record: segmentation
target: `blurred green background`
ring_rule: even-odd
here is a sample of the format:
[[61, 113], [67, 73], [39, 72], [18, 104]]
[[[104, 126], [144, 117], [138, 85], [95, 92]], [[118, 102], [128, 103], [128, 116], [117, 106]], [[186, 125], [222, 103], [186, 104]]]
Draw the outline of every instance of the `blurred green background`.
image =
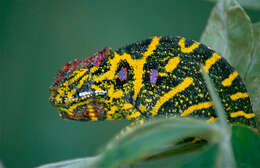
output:
[[[98, 50], [106, 46], [114, 48], [121, 47], [137, 40], [142, 40], [154, 35], [178, 35], [191, 39], [198, 40], [206, 24], [207, 19], [214, 4], [200, 0], [166, 0], [162, 1], [154, 0], [137, 0], [125, 1], [119, 0], [101, 1], [79, 0], [65, 0], [61, 1], [55, 0], [0, 0], [0, 7], [0, 82], [0, 159], [6, 167], [31, 167], [50, 162], [95, 155], [120, 129], [127, 125], [127, 121], [92, 123], [94, 122], [80, 122], [63, 120], [58, 117], [58, 110], [48, 103], [49, 93], [48, 89], [62, 65], [70, 60], [89, 57]], [[253, 22], [260, 20], [260, 13], [249, 9], [249, 15]]]

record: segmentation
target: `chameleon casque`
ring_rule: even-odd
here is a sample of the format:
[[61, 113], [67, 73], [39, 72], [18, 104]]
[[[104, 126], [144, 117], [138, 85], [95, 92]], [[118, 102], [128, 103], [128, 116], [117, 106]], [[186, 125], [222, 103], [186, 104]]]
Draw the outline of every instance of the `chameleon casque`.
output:
[[180, 37], [171, 37], [167, 36], [163, 37], [156, 36], [146, 40], [137, 42], [121, 48], [114, 50], [108, 47], [98, 52], [89, 58], [76, 60], [63, 66], [50, 89], [51, 94], [49, 101], [55, 106], [59, 108], [61, 117], [68, 119], [89, 121], [112, 120], [119, 120], [124, 119], [133, 120], [148, 119], [157, 116], [165, 117], [176, 116], [183, 116], [199, 118], [214, 122], [217, 118], [213, 104], [200, 71], [200, 65], [202, 65], [214, 83], [225, 110], [227, 118], [230, 123], [239, 123], [253, 127], [256, 126], [255, 118], [247, 91], [237, 71], [223, 58], [219, 54], [200, 43]]

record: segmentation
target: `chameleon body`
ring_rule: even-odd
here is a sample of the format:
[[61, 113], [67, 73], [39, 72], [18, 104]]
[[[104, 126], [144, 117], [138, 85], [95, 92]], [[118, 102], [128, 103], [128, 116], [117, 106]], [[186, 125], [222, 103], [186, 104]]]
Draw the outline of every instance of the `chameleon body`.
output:
[[250, 100], [246, 89], [237, 71], [223, 58], [219, 54], [200, 43], [180, 37], [160, 37], [156, 36], [146, 40], [137, 42], [121, 48], [114, 50], [106, 48], [98, 52], [91, 57], [86, 59], [79, 59], [64, 65], [50, 89], [51, 95], [49, 99], [51, 103], [59, 108], [61, 117], [69, 119], [91, 121], [128, 119], [129, 120], [149, 119], [156, 116], [167, 117], [175, 116], [192, 117], [213, 121], [218, 120], [215, 111], [205, 83], [200, 71], [201, 64], [214, 83], [225, 110], [228, 121], [232, 123], [239, 123], [255, 127], [255, 115], [252, 111]]

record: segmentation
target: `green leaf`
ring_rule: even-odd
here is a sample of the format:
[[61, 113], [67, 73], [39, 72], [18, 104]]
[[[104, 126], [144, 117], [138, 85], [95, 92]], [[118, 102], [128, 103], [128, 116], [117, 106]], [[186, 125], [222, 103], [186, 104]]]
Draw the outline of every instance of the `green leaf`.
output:
[[207, 87], [212, 100], [213, 100], [215, 109], [219, 120], [219, 125], [222, 131], [222, 133], [221, 131], [223, 139], [219, 144], [219, 152], [217, 156], [217, 160], [216, 165], [218, 167], [228, 167], [233, 168], [231, 167], [236, 167], [235, 164], [233, 153], [231, 145], [231, 131], [229, 126], [227, 122], [225, 112], [219, 97], [216, 92], [215, 89], [215, 87], [209, 76], [204, 69], [205, 68], [201, 68], [203, 77], [206, 82]]
[[254, 44], [253, 26], [252, 25], [250, 19], [242, 7], [238, 3], [237, 1], [233, 0], [219, 0], [215, 7], [214, 7], [212, 11], [206, 27], [201, 37], [201, 42], [212, 48], [219, 53], [229, 61], [231, 65], [235, 67], [238, 71], [243, 79], [245, 79], [245, 76], [248, 70], [249, 65], [251, 62], [251, 55], [253, 50]]
[[[203, 151], [205, 145], [201, 147], [196, 149], [192, 147], [192, 142], [190, 147], [185, 148], [185, 152], [182, 151], [183, 144], [188, 145], [189, 143], [181, 143], [184, 139], [194, 137], [199, 137], [208, 141], [208, 146], [215, 144], [223, 139], [221, 136], [220, 130], [215, 124], [193, 119], [184, 119], [170, 118], [172, 119], [160, 120], [154, 120], [132, 129], [126, 133], [126, 134], [111, 142], [103, 153], [102, 158], [96, 166], [99, 167], [116, 167], [122, 165], [130, 165], [139, 162], [143, 161], [151, 157], [169, 150], [175, 151], [172, 155], [176, 157], [185, 153], [197, 151]], [[192, 157], [188, 157], [183, 160], [190, 160]]]
[[214, 168], [216, 167], [214, 163], [216, 163], [216, 159], [219, 152], [219, 145], [215, 145], [211, 147], [204, 152], [199, 155], [189, 162], [187, 162], [181, 167], [184, 168], [197, 168], [199, 167], [204, 168], [202, 167], [209, 168]]
[[[259, 0], [237, 0], [242, 6], [248, 8], [253, 9], [260, 10], [260, 4]], [[207, 0], [212, 2], [216, 2], [219, 0]]]
[[255, 46], [253, 51], [251, 63], [246, 77], [246, 81], [245, 81], [252, 101], [253, 107], [254, 112], [256, 112], [258, 120], [258, 126], [260, 126], [260, 98], [260, 74], [260, 23], [257, 23], [253, 25], [254, 31], [254, 42]]
[[62, 161], [59, 162], [46, 164], [38, 167], [36, 168], [81, 168], [92, 167], [92, 166], [100, 157], [101, 156], [96, 156], [94, 157], [89, 157], [77, 159]]
[[260, 138], [258, 134], [251, 129], [247, 127], [237, 125], [233, 125], [232, 128], [232, 144], [236, 161], [237, 165], [238, 168], [243, 167], [249, 168], [253, 168], [260, 167], [260, 157], [259, 153], [260, 145]]
[[136, 164], [136, 167], [149, 168], [153, 167], [154, 168], [170, 168], [174, 167], [191, 168], [203, 167], [208, 168], [215, 167], [214, 163], [216, 162], [216, 158], [218, 151], [219, 147], [216, 143], [216, 145], [208, 146], [210, 147], [205, 148], [204, 152], [193, 152], [187, 153], [180, 155], [176, 155], [176, 156], [158, 160], [146, 162], [144, 162]]

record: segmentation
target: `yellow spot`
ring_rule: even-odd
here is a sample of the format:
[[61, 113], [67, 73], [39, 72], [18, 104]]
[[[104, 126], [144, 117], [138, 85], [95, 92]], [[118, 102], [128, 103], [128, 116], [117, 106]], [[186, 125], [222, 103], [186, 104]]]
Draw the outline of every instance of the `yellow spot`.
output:
[[92, 85], [91, 87], [93, 87], [91, 88], [97, 91], [101, 91], [103, 90], [96, 85]]
[[91, 117], [92, 122], [93, 121], [97, 121], [99, 119], [96, 117]]
[[198, 94], [199, 97], [203, 97], [203, 94]]
[[89, 113], [89, 117], [90, 116], [92, 121], [97, 121], [98, 119], [95, 115], [94, 113]]
[[140, 111], [145, 112], [146, 111], [146, 107], [144, 105], [140, 105], [139, 107]]
[[199, 43], [198, 42], [194, 42], [191, 46], [187, 47], [185, 45], [185, 39], [183, 38], [181, 38], [178, 43], [178, 44], [181, 48], [181, 52], [186, 53], [188, 53], [193, 52], [197, 47], [198, 49]]
[[90, 71], [92, 73], [94, 73], [97, 69], [97, 67], [95, 66], [91, 68]]
[[212, 117], [211, 117], [206, 121], [211, 122], [215, 122], [217, 119], [218, 118]]
[[171, 59], [170, 59], [165, 67], [165, 69], [167, 72], [171, 72], [176, 68], [180, 61], [180, 58], [179, 57], [175, 57]]
[[170, 91], [164, 95], [158, 100], [151, 113], [153, 114], [151, 115], [155, 115], [159, 112], [158, 111], [162, 105], [178, 93], [183, 91], [193, 83], [193, 78], [189, 77], [186, 77], [183, 81], [183, 82], [178, 85]]
[[110, 111], [107, 112], [107, 114], [114, 114], [116, 112], [117, 108], [117, 106], [112, 106], [110, 110]]
[[248, 93], [247, 93], [238, 92], [230, 96], [231, 100], [237, 100], [241, 98], [247, 98], [249, 96]]
[[129, 120], [130, 120], [134, 118], [136, 118], [140, 116], [142, 114], [139, 112], [133, 112], [129, 115], [125, 117]]
[[130, 109], [134, 106], [131, 104], [127, 103], [123, 105], [122, 109]]
[[236, 111], [238, 112], [234, 112], [230, 113], [230, 117], [233, 118], [239, 117], [242, 116], [246, 118], [247, 119], [249, 119], [255, 117], [255, 114], [253, 113], [246, 113], [243, 111]]
[[229, 77], [222, 81], [222, 85], [226, 87], [229, 86], [231, 86], [234, 79], [238, 76], [238, 73], [239, 72], [235, 71], [229, 75]]
[[205, 102], [194, 105], [191, 106], [182, 113], [181, 116], [186, 116], [197, 110], [209, 108], [209, 107], [213, 106], [213, 103], [210, 101], [206, 102]]
[[207, 72], [209, 72], [209, 70], [212, 66], [213, 65], [220, 59], [221, 59], [221, 56], [219, 54], [215, 53], [213, 53], [213, 55], [205, 61], [204, 70]]
[[152, 102], [152, 99], [146, 99], [146, 102]]
[[108, 91], [108, 95], [110, 98], [110, 100], [108, 101], [112, 102], [114, 98], [121, 98], [123, 96], [123, 92], [120, 90], [116, 90], [115, 92], [113, 84]]
[[61, 97], [60, 93], [59, 95], [56, 96], [56, 101], [59, 102], [62, 100]]
[[159, 76], [164, 77], [168, 76], [167, 73], [163, 73], [159, 72]]
[[151, 91], [148, 92], [150, 93], [148, 94], [153, 95], [153, 92]]
[[68, 92], [67, 96], [69, 99], [73, 97], [73, 95], [77, 92], [75, 91], [77, 90], [73, 89], [69, 92]]
[[195, 143], [203, 139], [200, 139], [202, 138], [196, 137], [190, 142], [194, 144]]

